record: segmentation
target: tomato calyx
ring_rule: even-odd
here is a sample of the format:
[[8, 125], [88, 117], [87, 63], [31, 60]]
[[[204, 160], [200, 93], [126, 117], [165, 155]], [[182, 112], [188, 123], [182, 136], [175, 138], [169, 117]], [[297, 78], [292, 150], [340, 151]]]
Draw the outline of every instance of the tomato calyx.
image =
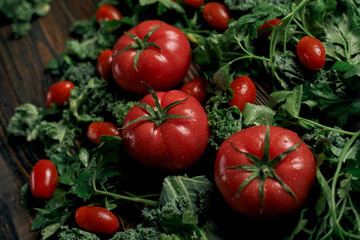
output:
[[160, 24], [151, 29], [145, 36], [142, 40], [137, 36], [128, 32], [125, 32], [125, 34], [131, 38], [135, 43], [127, 46], [118, 53], [119, 54], [126, 51], [130, 49], [135, 49], [136, 51], [133, 61], [133, 65], [136, 72], [138, 71], [137, 67], [137, 63], [141, 53], [146, 49], [149, 47], [154, 47], [160, 50], [162, 49], [156, 44], [156, 43], [148, 41], [150, 37], [161, 25], [161, 22]]
[[295, 150], [300, 145], [302, 141], [300, 141], [294, 145], [284, 152], [280, 154], [271, 160], [269, 155], [270, 143], [270, 127], [267, 125], [264, 141], [263, 151], [263, 155], [262, 159], [254, 155], [240, 150], [230, 141], [233, 146], [235, 150], [245, 155], [254, 165], [239, 165], [235, 166], [227, 167], [227, 169], [247, 171], [252, 173], [243, 181], [233, 199], [237, 198], [238, 196], [244, 188], [246, 186], [254, 179], [259, 178], [260, 215], [263, 209], [264, 187], [265, 180], [268, 178], [271, 178], [277, 181], [286, 192], [287, 192], [298, 202], [297, 198], [293, 191], [287, 186], [277, 174], [274, 168], [289, 154]]
[[175, 106], [184, 102], [190, 97], [190, 92], [187, 98], [182, 100], [176, 101], [162, 108], [159, 100], [154, 89], [152, 89], [149, 85], [144, 82], [140, 82], [143, 84], [147, 87], [155, 103], [155, 107], [151, 107], [149, 104], [145, 103], [141, 103], [136, 106], [138, 106], [148, 112], [149, 116], [145, 116], [135, 119], [122, 128], [123, 129], [138, 121], [145, 120], [149, 121], [154, 122], [156, 126], [160, 126], [163, 122], [169, 119], [178, 118], [192, 118], [186, 116], [175, 114], [167, 114], [168, 110]]

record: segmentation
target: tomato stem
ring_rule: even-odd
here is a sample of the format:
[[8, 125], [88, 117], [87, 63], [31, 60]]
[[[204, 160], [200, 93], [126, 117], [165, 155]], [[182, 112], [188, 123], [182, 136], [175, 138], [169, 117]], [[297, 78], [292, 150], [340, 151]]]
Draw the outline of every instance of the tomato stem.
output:
[[255, 155], [239, 150], [230, 140], [230, 142], [233, 146], [235, 150], [245, 155], [254, 165], [240, 165], [228, 167], [226, 169], [247, 171], [252, 172], [241, 184], [238, 189], [238, 190], [233, 199], [237, 198], [245, 186], [247, 186], [253, 179], [259, 178], [259, 191], [260, 205], [259, 214], [262, 214], [263, 208], [264, 188], [264, 184], [267, 178], [271, 178], [278, 182], [284, 190], [290, 194], [297, 202], [298, 200], [296, 196], [292, 190], [288, 187], [276, 173], [274, 169], [278, 163], [282, 161], [287, 155], [296, 150], [302, 141], [300, 141], [294, 145], [284, 152], [272, 159], [270, 159], [270, 128], [271, 127], [267, 126], [265, 136], [263, 148], [263, 156], [261, 160]]
[[143, 84], [147, 87], [150, 93], [154, 100], [155, 105], [156, 106], [152, 107], [150, 105], [145, 103], [141, 103], [137, 105], [143, 109], [148, 112], [149, 116], [145, 116], [135, 119], [122, 128], [123, 129], [139, 121], [144, 120], [150, 121], [155, 123], [156, 126], [160, 126], [163, 122], [169, 119], [178, 118], [192, 118], [186, 116], [174, 114], [167, 114], [167, 111], [171, 108], [186, 101], [190, 96], [190, 91], [188, 97], [185, 99], [174, 102], [168, 105], [164, 108], [162, 108], [160, 102], [154, 89], [152, 89], [149, 85], [144, 82], [140, 82]]
[[160, 24], [151, 29], [145, 36], [142, 40], [137, 36], [131, 33], [127, 32], [124, 33], [131, 38], [135, 43], [127, 46], [117, 53], [117, 55], [130, 49], [132, 49], [136, 50], [136, 52], [133, 61], [133, 66], [136, 71], [138, 71], [137, 67], [137, 63], [141, 53], [146, 49], [149, 47], [154, 47], [160, 50], [162, 49], [154, 42], [149, 42], [149, 39], [154, 32], [161, 26], [161, 22]]

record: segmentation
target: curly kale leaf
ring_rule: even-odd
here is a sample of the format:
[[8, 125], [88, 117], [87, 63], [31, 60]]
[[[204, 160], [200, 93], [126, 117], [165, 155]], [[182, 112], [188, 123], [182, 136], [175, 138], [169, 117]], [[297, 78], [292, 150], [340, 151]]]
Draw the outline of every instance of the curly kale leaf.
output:
[[218, 95], [211, 98], [206, 104], [205, 108], [209, 121], [210, 131], [210, 135], [209, 144], [213, 146], [216, 149], [218, 149], [223, 141], [233, 134], [241, 130], [242, 128], [242, 116], [240, 110], [236, 107], [228, 107], [228, 99], [223, 96]]

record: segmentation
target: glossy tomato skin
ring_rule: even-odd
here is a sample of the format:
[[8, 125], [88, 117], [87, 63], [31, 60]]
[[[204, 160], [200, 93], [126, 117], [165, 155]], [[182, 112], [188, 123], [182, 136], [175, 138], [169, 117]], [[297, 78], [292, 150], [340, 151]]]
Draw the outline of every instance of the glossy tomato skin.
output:
[[230, 87], [234, 92], [233, 98], [229, 104], [231, 106], [236, 106], [241, 110], [239, 111], [243, 111], [244, 108], [246, 103], [254, 103], [256, 98], [256, 88], [252, 80], [247, 76], [239, 76], [231, 83]]
[[54, 84], [50, 87], [46, 95], [46, 105], [49, 109], [50, 108], [52, 103], [59, 106], [63, 106], [66, 101], [68, 103], [71, 92], [71, 90], [75, 87], [73, 83], [69, 81], [62, 81]]
[[110, 122], [94, 122], [90, 124], [87, 131], [87, 136], [90, 141], [98, 145], [100, 145], [100, 139], [103, 135], [112, 136], [121, 136], [121, 133], [118, 127], [114, 124]]
[[108, 21], [115, 20], [119, 20], [119, 22], [123, 18], [121, 13], [118, 9], [113, 6], [109, 4], [103, 4], [96, 10], [95, 14], [95, 18], [97, 22], [108, 20]]
[[46, 199], [50, 198], [53, 194], [55, 190], [57, 184], [58, 178], [58, 173], [56, 167], [52, 161], [47, 159], [40, 159], [35, 165], [32, 170], [31, 172], [30, 181], [31, 191], [34, 196], [38, 198]]
[[226, 30], [228, 27], [228, 22], [230, 21], [231, 17], [230, 13], [227, 7], [223, 4], [216, 2], [209, 2], [204, 5], [203, 12], [203, 17], [208, 24], [213, 27], [219, 30]]
[[112, 57], [112, 50], [108, 49], [105, 50], [99, 54], [97, 61], [97, 70], [101, 77], [108, 81], [111, 78], [112, 74]]
[[[251, 173], [243, 170], [229, 169], [228, 167], [240, 165], [253, 165], [251, 161], [242, 153], [235, 150], [234, 146], [241, 151], [253, 154], [261, 159], [263, 155], [263, 148], [266, 129], [266, 126], [256, 126], [238, 132], [229, 137], [220, 147], [217, 154], [214, 168], [216, 184], [228, 205], [237, 212], [244, 214], [253, 218], [260, 218], [279, 217], [296, 211], [306, 201], [316, 176], [316, 167], [314, 157], [311, 151], [303, 141], [296, 149], [296, 150], [287, 155], [274, 169], [276, 173], [281, 179], [294, 193], [298, 201], [281, 187], [279, 183], [270, 177], [265, 180], [264, 187], [263, 207], [262, 211], [260, 210], [259, 183], [259, 178], [255, 178], [246, 186], [242, 190], [238, 196], [234, 198], [241, 184]], [[285, 151], [297, 143], [301, 140], [295, 132], [280, 127], [270, 126], [270, 159], [272, 159]]]
[[296, 49], [298, 58], [303, 65], [307, 68], [311, 70], [319, 70], [325, 65], [326, 59], [326, 55], [325, 48], [321, 41], [315, 38], [308, 36], [304, 36], [306, 37], [301, 38], [299, 42], [297, 44]]
[[186, 36], [182, 31], [175, 27], [157, 20], [147, 20], [128, 31], [142, 39], [143, 39], [147, 33], [155, 27], [160, 25], [149, 38], [149, 42], [155, 42], [161, 49], [153, 47], [149, 47], [142, 51], [137, 62], [137, 72], [134, 67], [133, 62], [136, 51], [135, 49], [129, 49], [121, 53], [118, 53], [127, 46], [135, 43], [128, 35], [124, 34], [118, 40], [113, 49], [113, 59], [112, 70], [113, 76], [118, 85], [127, 91], [138, 94], [145, 95], [148, 91], [141, 81], [145, 82], [157, 91], [163, 91], [172, 89], [179, 85], [183, 80], [187, 73], [191, 62], [190, 48], [190, 44]]
[[204, 0], [184, 0], [184, 3], [190, 6], [198, 8], [204, 3]]
[[259, 36], [260, 37], [269, 37], [271, 33], [274, 26], [282, 24], [283, 23], [279, 23], [281, 20], [277, 18], [265, 22], [262, 26], [260, 26], [258, 30]]
[[75, 220], [78, 226], [84, 230], [95, 233], [106, 234], [110, 235], [115, 233], [119, 227], [119, 221], [115, 215], [110, 211], [102, 207], [96, 206], [82, 206], [76, 210], [75, 215]]
[[[146, 166], [164, 170], [178, 170], [187, 168], [194, 164], [203, 154], [207, 146], [209, 135], [209, 128], [207, 116], [201, 104], [194, 97], [190, 96], [186, 101], [171, 108], [167, 114], [176, 114], [189, 117], [191, 118], [176, 118], [165, 120], [161, 125], [156, 126], [154, 122], [145, 120], [139, 121], [123, 129], [123, 144], [126, 151], [135, 159]], [[186, 99], [188, 95], [181, 91], [177, 90], [172, 90], [168, 92], [158, 92], [156, 93], [163, 108], [173, 102]], [[126, 114], [123, 127], [133, 120], [144, 116], [148, 116], [148, 112], [136, 105]], [[149, 94], [142, 99], [141, 103], [147, 103], [154, 108], [154, 100]]]
[[203, 78], [199, 76], [198, 76], [183, 85], [180, 90], [186, 93], [190, 92], [190, 95], [194, 97], [201, 103], [205, 100], [207, 91], [207, 81]]

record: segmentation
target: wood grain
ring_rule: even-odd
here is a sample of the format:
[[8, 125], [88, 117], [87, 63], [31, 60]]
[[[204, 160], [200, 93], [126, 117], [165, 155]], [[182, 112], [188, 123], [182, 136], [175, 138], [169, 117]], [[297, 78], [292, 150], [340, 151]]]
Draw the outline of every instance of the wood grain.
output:
[[[7, 138], [6, 128], [15, 108], [21, 104], [29, 102], [39, 106], [45, 107], [45, 95], [48, 88], [55, 81], [44, 71], [48, 61], [58, 56], [64, 49], [66, 40], [70, 39], [68, 28], [74, 21], [87, 18], [93, 13], [96, 0], [52, 0], [50, 13], [46, 16], [33, 20], [30, 35], [17, 40], [11, 39], [11, 27], [7, 24], [1, 24], [0, 29], [0, 151], [0, 239], [8, 240], [17, 239], [25, 240], [30, 239], [40, 239], [40, 231], [30, 232], [32, 222], [35, 216], [31, 214], [20, 205], [20, 189], [23, 184], [28, 181], [33, 164], [41, 157], [41, 151], [37, 150], [35, 146], [17, 138]], [[0, 16], [0, 23], [9, 23], [9, 21]]]

